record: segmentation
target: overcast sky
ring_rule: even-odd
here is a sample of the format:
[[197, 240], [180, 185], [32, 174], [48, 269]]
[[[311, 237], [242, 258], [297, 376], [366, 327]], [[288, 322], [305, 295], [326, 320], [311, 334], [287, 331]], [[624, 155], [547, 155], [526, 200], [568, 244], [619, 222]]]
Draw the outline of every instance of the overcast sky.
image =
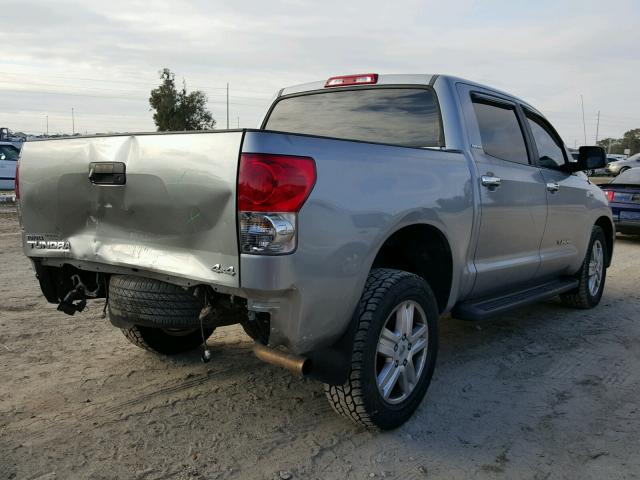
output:
[[187, 81], [187, 87], [205, 90], [219, 128], [226, 127], [225, 85], [230, 82], [231, 126], [255, 127], [275, 91], [281, 87], [347, 73], [448, 73], [489, 84], [522, 97], [549, 116], [569, 146], [584, 144], [580, 94], [584, 95], [588, 144], [595, 140], [597, 110], [601, 110], [600, 137], [619, 136], [628, 129], [640, 127], [640, 0], [577, 1], [521, 0], [374, 1], [370, 0], [279, 1], [137, 0], [68, 1], [0, 0], [3, 19], [0, 61], [0, 125], [16, 131], [43, 133], [47, 114], [50, 133], [71, 131], [71, 108], [75, 108], [76, 132], [94, 132], [155, 130], [148, 104], [149, 90], [158, 84], [158, 70], [166, 66]]

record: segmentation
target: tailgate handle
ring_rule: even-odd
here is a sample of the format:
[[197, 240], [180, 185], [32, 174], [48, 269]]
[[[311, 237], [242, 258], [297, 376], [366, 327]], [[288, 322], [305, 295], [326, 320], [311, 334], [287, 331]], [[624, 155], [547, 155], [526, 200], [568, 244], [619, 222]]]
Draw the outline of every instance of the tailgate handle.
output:
[[126, 185], [126, 167], [124, 163], [120, 162], [92, 162], [90, 165], [88, 177], [92, 184], [101, 185]]

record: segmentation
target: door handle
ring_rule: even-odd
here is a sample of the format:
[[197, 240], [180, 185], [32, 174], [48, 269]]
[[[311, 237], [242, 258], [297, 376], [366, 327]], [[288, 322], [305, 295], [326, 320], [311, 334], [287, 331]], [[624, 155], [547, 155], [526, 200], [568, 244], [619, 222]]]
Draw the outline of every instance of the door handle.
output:
[[501, 185], [501, 178], [491, 175], [483, 175], [481, 178], [482, 185], [489, 188], [491, 190], [495, 189]]
[[560, 188], [558, 183], [552, 182], [546, 184], [546, 188], [549, 192], [554, 193], [558, 192], [559, 188]]
[[126, 185], [126, 167], [124, 163], [120, 162], [92, 162], [89, 167], [89, 173], [88, 177], [90, 182], [96, 185]]

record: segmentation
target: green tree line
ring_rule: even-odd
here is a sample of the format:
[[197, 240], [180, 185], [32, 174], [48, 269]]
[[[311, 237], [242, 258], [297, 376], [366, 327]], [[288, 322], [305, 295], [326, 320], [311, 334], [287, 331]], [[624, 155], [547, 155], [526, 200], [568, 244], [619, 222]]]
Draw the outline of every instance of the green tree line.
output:
[[622, 138], [614, 139], [616, 138], [606, 138], [598, 141], [598, 145], [605, 148], [609, 154], [624, 154], [625, 149], [630, 149], [630, 155], [640, 152], [640, 128], [636, 128], [625, 132]]

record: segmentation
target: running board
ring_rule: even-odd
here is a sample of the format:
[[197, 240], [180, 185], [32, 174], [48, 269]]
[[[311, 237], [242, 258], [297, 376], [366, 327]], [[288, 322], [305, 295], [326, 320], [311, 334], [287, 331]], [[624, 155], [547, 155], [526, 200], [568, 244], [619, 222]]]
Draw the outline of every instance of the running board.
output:
[[457, 319], [473, 321], [485, 320], [494, 316], [515, 308], [542, 300], [550, 298], [577, 288], [579, 284], [578, 279], [560, 279], [537, 286], [496, 297], [473, 300], [456, 305], [452, 312], [452, 316]]

